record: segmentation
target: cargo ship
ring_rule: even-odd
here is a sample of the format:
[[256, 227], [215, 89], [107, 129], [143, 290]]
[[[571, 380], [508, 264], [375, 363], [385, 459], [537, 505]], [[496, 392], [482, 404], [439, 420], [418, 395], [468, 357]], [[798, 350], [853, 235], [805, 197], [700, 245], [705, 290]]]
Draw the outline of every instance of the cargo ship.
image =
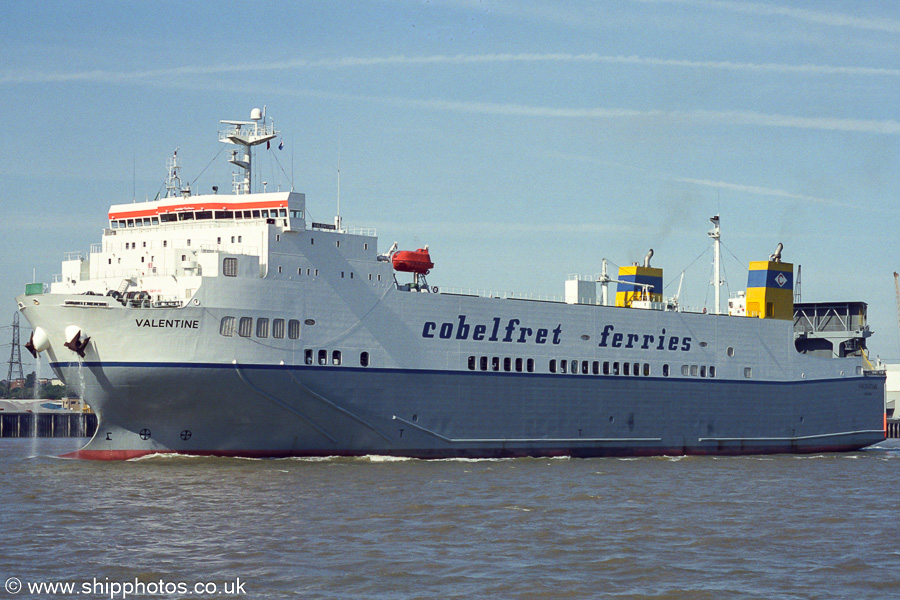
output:
[[[26, 347], [83, 396], [100, 418], [96, 434], [73, 458], [128, 459], [156, 453], [257, 457], [386, 455], [425, 458], [459, 457], [705, 455], [850, 451], [885, 439], [884, 376], [859, 358], [828, 359], [800, 354], [795, 346], [792, 323], [793, 267], [777, 254], [749, 264], [748, 285], [740, 307], [726, 315], [687, 311], [663, 297], [663, 274], [646, 260], [595, 280], [567, 282], [564, 302], [488, 297], [430, 286], [426, 277], [439, 268], [428, 247], [380, 252], [374, 230], [309, 221], [304, 193], [254, 190], [253, 154], [268, 149], [279, 134], [264, 112], [254, 108], [248, 121], [220, 121], [218, 141], [230, 145], [234, 171], [231, 194], [195, 194], [182, 182], [177, 152], [168, 160], [166, 195], [152, 201], [111, 205], [99, 245], [63, 260], [61, 276], [51, 284], [28, 284], [17, 305], [34, 330]], [[711, 233], [718, 249], [718, 215]], [[606, 294], [616, 285], [614, 303]]]

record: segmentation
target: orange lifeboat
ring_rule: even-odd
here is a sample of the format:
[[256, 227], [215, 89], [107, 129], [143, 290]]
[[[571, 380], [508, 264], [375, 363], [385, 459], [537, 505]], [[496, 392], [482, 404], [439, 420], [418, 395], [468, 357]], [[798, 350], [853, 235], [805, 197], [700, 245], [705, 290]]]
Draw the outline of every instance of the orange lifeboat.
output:
[[413, 251], [397, 251], [392, 256], [392, 262], [393, 268], [397, 271], [408, 272], [425, 275], [429, 273], [434, 264], [431, 260], [427, 247]]

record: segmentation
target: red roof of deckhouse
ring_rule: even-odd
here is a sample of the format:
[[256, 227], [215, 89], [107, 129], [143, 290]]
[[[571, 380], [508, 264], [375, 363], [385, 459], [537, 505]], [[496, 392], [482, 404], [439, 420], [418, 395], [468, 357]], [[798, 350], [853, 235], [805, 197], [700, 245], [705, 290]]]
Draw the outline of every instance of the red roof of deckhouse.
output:
[[200, 196], [169, 198], [157, 201], [131, 204], [120, 204], [111, 206], [108, 215], [109, 220], [156, 216], [161, 214], [185, 211], [232, 210], [288, 208], [289, 192], [254, 194], [250, 196], [230, 196], [208, 195]]

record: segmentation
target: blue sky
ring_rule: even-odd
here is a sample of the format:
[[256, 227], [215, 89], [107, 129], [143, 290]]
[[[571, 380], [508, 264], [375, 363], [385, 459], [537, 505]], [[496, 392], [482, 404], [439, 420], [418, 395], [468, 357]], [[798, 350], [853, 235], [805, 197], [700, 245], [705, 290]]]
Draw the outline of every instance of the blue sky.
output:
[[264, 105], [282, 133], [285, 150], [257, 164], [270, 188], [291, 186], [306, 193], [310, 215], [320, 221], [332, 219], [337, 199], [337, 164], [341, 165], [341, 210], [345, 225], [376, 227], [383, 250], [395, 240], [409, 250], [428, 243], [436, 266], [428, 280], [436, 286], [561, 295], [567, 274], [599, 272], [601, 257], [624, 266], [655, 250], [653, 265], [664, 268], [668, 295], [674, 294], [681, 271], [686, 269], [682, 302], [712, 308], [709, 217], [721, 212], [728, 292], [744, 289], [747, 260], [764, 260], [782, 241], [785, 260], [801, 265], [803, 301], [862, 300], [868, 302], [873, 354], [900, 357], [900, 344], [892, 272], [900, 269], [896, 238], [900, 212], [900, 13], [895, 2], [749, 2], [724, 0], [615, 0], [591, 2], [409, 1], [403, 2], [5, 2], [0, 93], [6, 124], [0, 200], [0, 287], [11, 322], [15, 297], [32, 278], [49, 282], [66, 251], [85, 251], [99, 240], [109, 204], [153, 198], [164, 181], [166, 160], [176, 147], [194, 191], [229, 190], [230, 171], [215, 136], [219, 119], [248, 119], [251, 108]]

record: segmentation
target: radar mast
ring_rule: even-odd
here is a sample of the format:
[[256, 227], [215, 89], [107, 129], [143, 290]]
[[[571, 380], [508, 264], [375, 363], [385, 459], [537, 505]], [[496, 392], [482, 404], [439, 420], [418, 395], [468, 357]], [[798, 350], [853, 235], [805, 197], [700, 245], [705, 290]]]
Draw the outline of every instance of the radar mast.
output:
[[228, 143], [242, 147], [231, 151], [231, 157], [228, 162], [242, 168], [243, 174], [235, 172], [233, 180], [233, 194], [250, 194], [252, 178], [252, 147], [272, 140], [278, 135], [273, 122], [266, 123], [265, 107], [261, 112], [259, 108], [254, 108], [251, 112], [250, 121], [219, 121], [225, 127], [219, 131], [219, 142]]

